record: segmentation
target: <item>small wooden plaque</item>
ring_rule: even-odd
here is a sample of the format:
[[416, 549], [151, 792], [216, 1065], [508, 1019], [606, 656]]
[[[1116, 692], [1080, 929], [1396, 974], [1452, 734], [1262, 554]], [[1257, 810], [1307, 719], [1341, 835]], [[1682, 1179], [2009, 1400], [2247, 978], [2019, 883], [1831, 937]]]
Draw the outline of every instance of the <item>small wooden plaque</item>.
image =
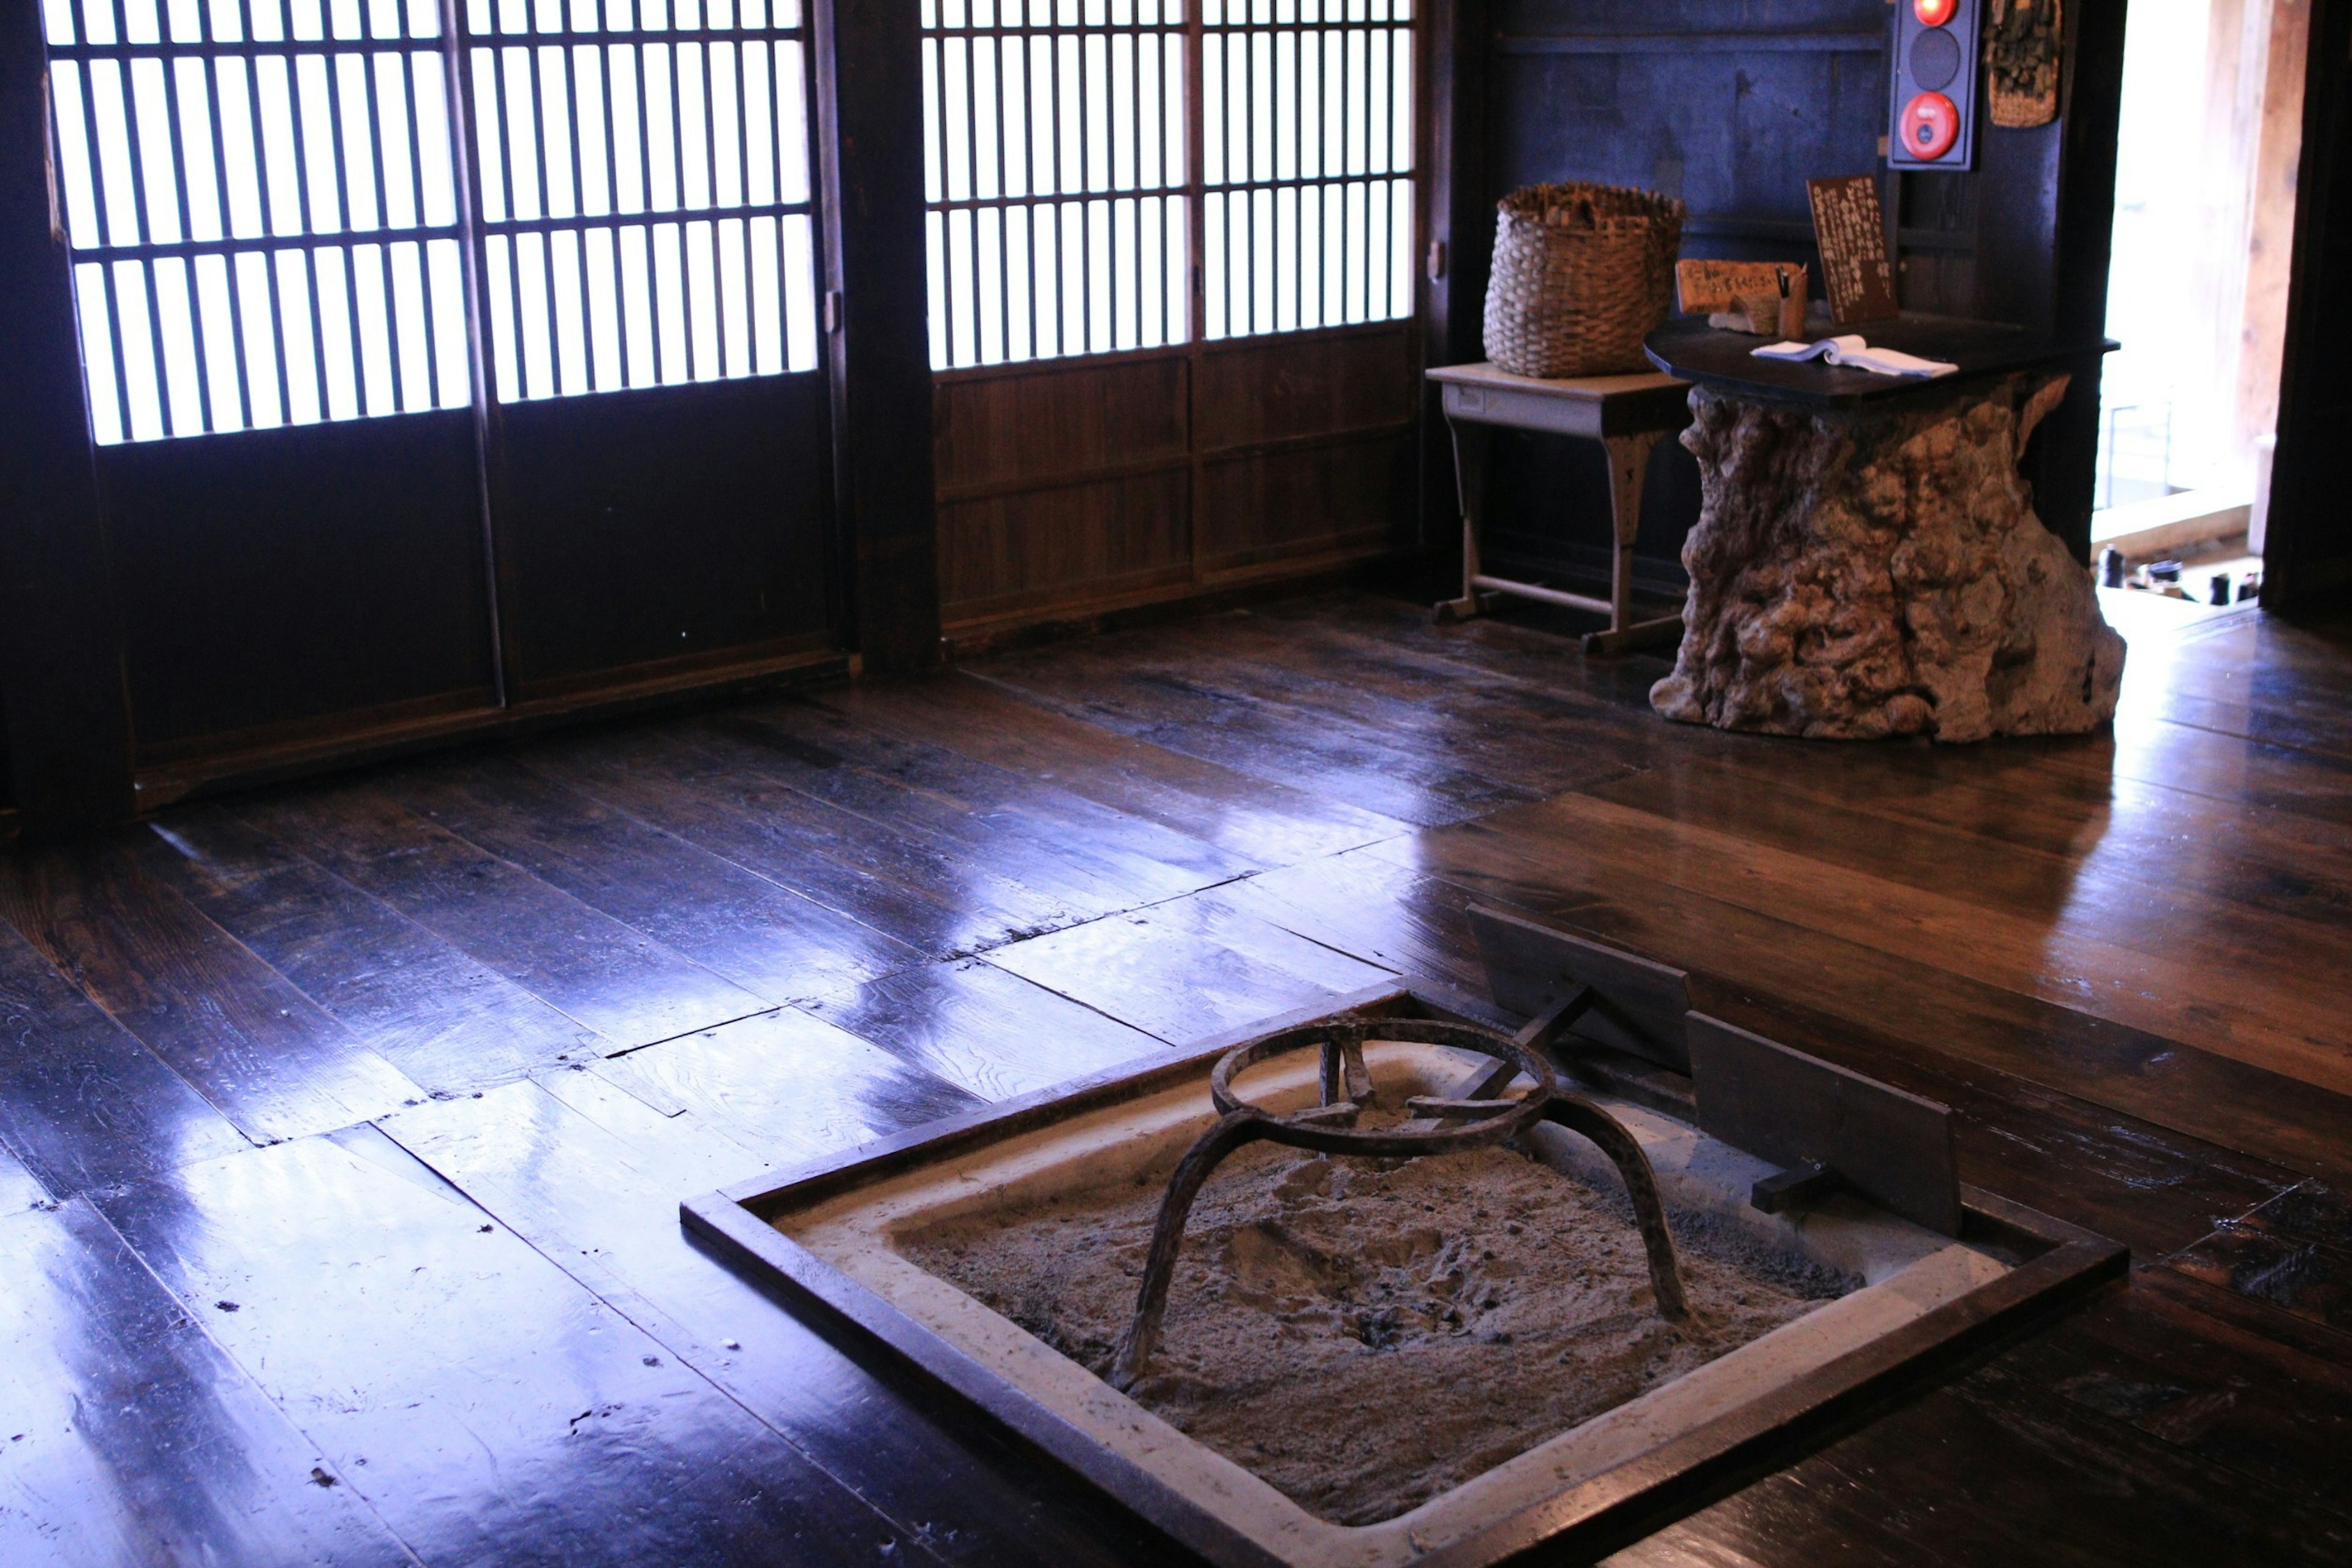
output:
[[1991, 0], [1985, 46], [1990, 118], [1994, 125], [2005, 128], [2031, 128], [2051, 123], [2057, 116], [2061, 69], [2062, 0]]
[[1687, 1040], [1699, 1126], [1706, 1131], [1752, 1154], [1789, 1167], [1818, 1162], [1874, 1204], [1946, 1235], [1958, 1235], [1962, 1205], [1949, 1109], [1710, 1017], [1693, 1012], [1687, 1018]]
[[1706, 314], [1731, 310], [1743, 299], [1756, 295], [1778, 295], [1780, 273], [1802, 274], [1803, 263], [1685, 258], [1675, 262], [1678, 309], [1685, 313]]
[[1860, 175], [1807, 181], [1828, 300], [1837, 324], [1888, 318], [1900, 313], [1888, 256], [1883, 214], [1874, 176]]

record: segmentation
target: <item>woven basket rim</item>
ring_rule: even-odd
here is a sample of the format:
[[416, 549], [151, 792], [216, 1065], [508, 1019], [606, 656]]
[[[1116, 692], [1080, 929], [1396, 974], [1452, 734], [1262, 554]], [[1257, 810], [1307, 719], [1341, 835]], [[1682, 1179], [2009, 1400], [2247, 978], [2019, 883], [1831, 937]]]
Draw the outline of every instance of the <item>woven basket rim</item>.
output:
[[1534, 184], [1517, 188], [1497, 201], [1497, 211], [1507, 217], [1538, 218], [1542, 210], [1572, 200], [1601, 202], [1617, 210], [1595, 213], [1596, 222], [1638, 223], [1685, 217], [1687, 208], [1680, 199], [1633, 187], [1574, 181]]

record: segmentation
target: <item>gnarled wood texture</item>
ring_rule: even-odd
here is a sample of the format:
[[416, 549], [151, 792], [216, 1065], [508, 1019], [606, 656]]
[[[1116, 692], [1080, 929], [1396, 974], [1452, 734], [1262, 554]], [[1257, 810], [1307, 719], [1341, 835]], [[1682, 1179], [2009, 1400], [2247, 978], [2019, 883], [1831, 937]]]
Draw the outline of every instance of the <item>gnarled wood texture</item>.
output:
[[2090, 578], [2036, 516], [2017, 465], [2035, 426], [2063, 398], [2069, 378], [2042, 373], [1843, 409], [1803, 407], [1694, 391], [1694, 422], [1680, 439], [1699, 459], [1705, 504], [1683, 552], [1691, 580], [1676, 668], [1651, 694], [1657, 712], [1683, 722], [1825, 740], [1920, 734], [1952, 742], [2005, 734], [2082, 733], [2112, 717], [2123, 669], [2124, 640], [2104, 623]]

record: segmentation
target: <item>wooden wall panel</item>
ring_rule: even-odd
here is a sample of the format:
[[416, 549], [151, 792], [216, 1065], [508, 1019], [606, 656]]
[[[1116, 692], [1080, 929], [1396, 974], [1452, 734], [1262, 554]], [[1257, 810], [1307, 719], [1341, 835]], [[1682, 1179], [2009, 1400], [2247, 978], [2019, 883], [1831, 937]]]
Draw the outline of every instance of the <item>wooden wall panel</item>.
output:
[[495, 680], [474, 420], [469, 411], [444, 411], [100, 447], [98, 467], [116, 562], [114, 590], [123, 624], [122, 667], [142, 763], [238, 745], [231, 738], [423, 702], [440, 711], [493, 706]]
[[1906, 308], [1942, 314], [1970, 315], [1977, 295], [1979, 216], [1975, 181], [1966, 175], [1905, 171], [1892, 181], [1896, 232], [1900, 296]]
[[[1485, 122], [1488, 201], [1520, 184], [1570, 178], [1654, 188], [1688, 202], [1683, 254], [1698, 257], [1813, 258], [1806, 178], [1874, 170], [1887, 94], [1883, 53], [1888, 10], [1883, 0], [1773, 0], [1764, 5], [1726, 6], [1721, 0], [1494, 0], [1491, 16], [1491, 86]], [[1490, 256], [1494, 210], [1486, 206], [1478, 233], [1455, 235], [1458, 247]]]
[[1186, 581], [1192, 571], [1188, 469], [1181, 466], [1141, 476], [1006, 493], [940, 506], [940, 590], [947, 620], [963, 622], [1075, 605]]
[[1226, 572], [1292, 557], [1375, 552], [1388, 548], [1410, 527], [1417, 508], [1416, 440], [1410, 428], [1364, 440], [1327, 444], [1202, 463], [1198, 517], [1202, 572]]
[[1181, 354], [1112, 363], [1025, 368], [1016, 373], [940, 380], [934, 390], [935, 458], [940, 492], [946, 498], [972, 488], [1064, 477], [1185, 456], [1188, 364]]
[[504, 405], [499, 409], [492, 449], [493, 516], [497, 519], [509, 690], [520, 700], [575, 692], [654, 674], [680, 661], [723, 661], [730, 651], [747, 659], [835, 640], [839, 619], [824, 494], [831, 453], [824, 377], [800, 373]]
[[951, 626], [1074, 616], [1214, 586], [1221, 573], [1385, 551], [1407, 537], [1417, 509], [1418, 327], [1403, 323], [1197, 345], [1171, 353], [940, 376], [933, 398], [943, 620]]
[[1203, 453], [1290, 437], [1358, 431], [1400, 424], [1416, 417], [1418, 360], [1412, 324], [1401, 322], [1379, 330], [1323, 336], [1257, 338], [1212, 346], [1202, 353], [1194, 441]]

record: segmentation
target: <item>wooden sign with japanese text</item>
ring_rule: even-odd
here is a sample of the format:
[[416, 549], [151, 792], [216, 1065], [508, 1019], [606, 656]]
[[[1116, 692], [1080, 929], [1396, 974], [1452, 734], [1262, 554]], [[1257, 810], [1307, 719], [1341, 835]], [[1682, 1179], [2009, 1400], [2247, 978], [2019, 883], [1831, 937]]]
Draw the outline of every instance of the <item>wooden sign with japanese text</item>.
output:
[[1705, 314], [1729, 310], [1751, 296], [1778, 294], [1782, 274], [1800, 275], [1803, 270], [1803, 263], [1683, 258], [1675, 263], [1678, 309], [1685, 313]]
[[1874, 178], [1869, 174], [1807, 181], [1828, 301], [1837, 324], [1893, 317], [1899, 311], [1888, 255], [1883, 213]]

